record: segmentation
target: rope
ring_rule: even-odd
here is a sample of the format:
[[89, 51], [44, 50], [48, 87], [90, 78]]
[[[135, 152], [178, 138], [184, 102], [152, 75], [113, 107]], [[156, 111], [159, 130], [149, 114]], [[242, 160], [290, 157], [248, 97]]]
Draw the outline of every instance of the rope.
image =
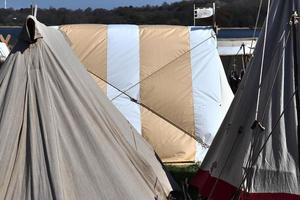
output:
[[201, 138], [194, 135], [188, 132], [175, 124], [161, 115], [150, 108], [144, 104], [139, 102], [135, 99], [130, 96], [126, 93], [122, 91], [104, 79], [100, 77], [92, 72], [88, 72], [97, 77], [104, 82], [120, 92], [130, 99], [130, 100], [138, 105], [139, 105], [147, 109], [148, 110], [152, 113], [156, 115], [172, 125], [186, 134], [198, 142], [204, 148], [209, 148], [209, 145], [204, 142]]
[[[241, 50], [242, 50], [243, 46], [243, 44], [242, 44], [237, 52], [233, 57], [233, 61], [231, 59], [230, 64], [230, 66], [235, 66], [234, 67], [234, 70], [237, 70], [235, 68], [236, 62], [235, 64], [236, 60], [236, 57], [238, 57]], [[232, 61], [233, 63], [233, 65], [232, 65]]]
[[134, 84], [124, 91], [118, 95], [113, 98], [112, 98], [111, 102], [112, 101], [121, 96], [122, 94], [127, 92], [139, 84], [143, 82], [159, 72], [163, 69], [164, 69], [174, 62], [178, 60], [180, 58], [186, 54], [190, 52], [196, 48], [200, 46], [210, 39], [215, 37], [213, 36], [215, 35], [213, 35], [208, 38], [202, 41], [198, 44], [194, 46], [194, 47], [183, 53], [179, 56], [172, 60], [166, 64], [162, 66], [162, 67], [155, 71], [151, 74], [145, 78]]
[[[212, 195], [219, 180], [222, 175], [225, 168], [229, 160], [229, 156], [232, 154], [235, 145], [238, 140], [236, 139], [239, 137], [236, 137], [231, 149], [225, 161], [225, 163], [220, 172], [218, 176], [218, 178], [216, 182], [215, 182], [213, 187], [209, 195], [210, 198]], [[264, 107], [263, 115], [262, 119], [266, 118], [265, 117], [267, 105], [269, 104], [271, 99], [271, 94], [270, 96], [269, 94], [268, 99]], [[280, 67], [280, 65], [278, 65], [276, 72], [276, 74], [274, 80], [272, 84], [271, 91], [272, 91], [275, 85], [276, 78], [278, 74]], [[283, 49], [287, 48], [286, 47], [287, 42], [290, 38], [290, 30], [289, 32], [285, 41], [284, 40], [284, 45]], [[251, 155], [249, 155], [246, 166], [249, 166], [250, 157]], [[283, 53], [279, 62], [280, 63], [281, 63], [283, 59]], [[253, 145], [250, 150], [250, 154], [251, 154], [252, 149], [256, 146]], [[276, 50], [275, 55], [276, 55], [279, 50], [279, 48], [276, 48]], [[237, 103], [238, 105], [240, 101], [242, 99], [240, 98]], [[273, 59], [271, 64], [275, 62], [275, 59], [274, 59]], [[275, 56], [273, 56], [273, 58], [277, 57]], [[265, 82], [262, 82], [262, 86], [263, 84]], [[257, 134], [257, 129], [255, 134]], [[244, 90], [240, 91], [243, 92]], [[239, 186], [239, 188], [238, 191], [240, 188]], [[254, 144], [256, 144], [255, 142]], [[231, 122], [230, 123], [231, 125]]]
[[[266, 103], [264, 107], [263, 113], [262, 116], [262, 121], [264, 121], [266, 114], [267, 109], [267, 105], [269, 105], [271, 99], [271, 95], [269, 95]], [[279, 64], [276, 70], [276, 74], [275, 74], [271, 89], [270, 91], [273, 91], [275, 84], [276, 79], [278, 75], [280, 67], [279, 68], [280, 64]], [[248, 168], [251, 156], [251, 151], [255, 148], [257, 144], [255, 143], [253, 143], [252, 148], [251, 146], [250, 152], [246, 166], [246, 168]], [[290, 39], [290, 30], [287, 36], [287, 38], [284, 42], [283, 50], [285, 50], [287, 41]], [[282, 55], [280, 60], [279, 63], [282, 63], [283, 61], [284, 56]], [[277, 53], [279, 48], [276, 48], [277, 50], [273, 57], [277, 57], [275, 56]], [[259, 129], [256, 129], [255, 135], [256, 134], [257, 134]], [[271, 67], [275, 61], [274, 59], [271, 64]]]
[[195, 136], [195, 135], [188, 132], [175, 124], [169, 120], [153, 110], [144, 104], [140, 102], [136, 99], [132, 97], [128, 94], [126, 92], [133, 88], [142, 82], [146, 80], [163, 69], [169, 66], [169, 65], [177, 60], [186, 54], [197, 48], [202, 45], [207, 41], [210, 39], [216, 37], [213, 35], [200, 42], [196, 45], [190, 49], [161, 67], [161, 68], [157, 70], [147, 77], [138, 82], [131, 86], [127, 89], [123, 91], [118, 88], [112, 84], [107, 81], [96, 74], [90, 71], [89, 72], [103, 81], [121, 93], [119, 94], [110, 100], [113, 101], [122, 95], [124, 95], [128, 97], [131, 101], [145, 108], [154, 114], [163, 119], [172, 125], [180, 130], [194, 139], [204, 148], [209, 148], [209, 145], [203, 141], [200, 137]]
[[269, 140], [272, 135], [273, 135], [274, 131], [276, 128], [281, 119], [285, 112], [285, 111], [292, 101], [298, 89], [298, 87], [293, 93], [293, 94], [290, 98], [286, 105], [285, 104], [284, 109], [281, 113], [278, 120], [276, 122], [274, 126], [272, 127], [271, 131], [267, 137], [261, 148], [259, 150], [257, 155], [253, 160], [253, 164], [252, 162], [251, 168], [247, 168], [250, 169], [246, 171], [244, 178], [243, 177], [241, 184], [240, 182], [239, 189], [236, 191], [240, 191], [238, 190], [240, 189], [242, 185], [245, 181], [249, 174], [250, 170], [255, 164], [259, 157], [261, 152], [262, 152]]
[[266, 25], [264, 37], [263, 50], [262, 55], [261, 68], [260, 72], [259, 85], [257, 99], [256, 108], [255, 119], [257, 122], [258, 117], [258, 113], [260, 100], [261, 91], [262, 77], [264, 63], [265, 57], [266, 40], [267, 36], [268, 28], [269, 19], [270, 5], [270, 0], [268, 0], [268, 7], [267, 12]]
[[255, 26], [253, 35], [250, 48], [250, 55], [252, 54], [251, 50], [252, 52], [254, 42], [257, 29], [258, 25], [258, 22], [259, 20], [262, 7], [262, 4], [263, 0], [260, 0], [260, 3], [257, 16]]
[[[247, 169], [252, 168], [250, 162], [253, 155], [253, 152], [254, 150], [257, 146], [257, 142], [254, 142], [251, 146], [250, 152], [248, 158], [247, 163], [245, 168]], [[262, 122], [265, 118], [266, 116], [267, 107], [269, 104], [271, 99], [271, 95], [269, 95], [266, 103], [264, 107], [262, 118]], [[279, 72], [280, 66], [280, 64], [279, 64], [276, 70], [276, 72], [275, 76], [273, 80], [272, 86], [270, 91], [273, 91], [277, 77]], [[287, 37], [288, 38], [284, 41], [284, 45], [283, 49], [285, 50], [287, 42], [290, 38], [290, 30]], [[282, 55], [280, 60], [279, 63], [282, 63], [283, 61], [284, 56]], [[256, 129], [254, 135], [257, 135], [259, 129]], [[242, 181], [238, 190], [240, 190], [240, 188], [243, 183]], [[270, 64], [272, 65], [275, 60], [272, 60], [274, 61]], [[280, 48], [276, 48], [278, 52], [278, 50]], [[278, 53], [274, 54], [276, 55]], [[277, 57], [276, 56], [272, 56], [275, 57]]]

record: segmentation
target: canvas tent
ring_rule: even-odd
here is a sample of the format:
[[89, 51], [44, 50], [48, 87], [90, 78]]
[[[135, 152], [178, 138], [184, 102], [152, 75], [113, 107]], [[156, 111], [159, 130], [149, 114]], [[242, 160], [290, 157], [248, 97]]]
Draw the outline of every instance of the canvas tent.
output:
[[197, 160], [202, 160], [231, 102], [233, 95], [227, 81], [222, 64], [217, 51], [215, 34], [211, 28], [205, 27], [192, 27], [157, 25], [104, 25], [87, 24], [83, 25], [66, 25], [59, 27], [68, 38], [74, 51], [108, 97], [140, 134], [150, 142], [160, 157], [165, 162], [193, 162]]
[[23, 29], [20, 39], [5, 62], [0, 69], [0, 186], [0, 199], [39, 199], [44, 200], [121, 199], [166, 199], [168, 194], [172, 189], [165, 173], [152, 148], [135, 130], [103, 94], [73, 53], [61, 32], [41, 24], [34, 17], [29, 16]]
[[300, 1], [269, 0], [268, 13], [264, 27], [257, 44], [252, 61], [247, 70], [239, 89], [225, 118], [205, 158], [197, 175], [192, 181], [192, 185], [196, 186], [201, 194], [213, 200], [239, 199], [262, 200], [279, 200], [283, 199], [300, 200], [300, 168], [299, 158], [300, 154], [299, 115], [299, 105], [296, 100], [299, 96], [299, 87], [297, 80], [299, 76], [300, 40], [300, 28], [298, 23], [295, 30], [292, 18], [293, 11], [300, 12]]

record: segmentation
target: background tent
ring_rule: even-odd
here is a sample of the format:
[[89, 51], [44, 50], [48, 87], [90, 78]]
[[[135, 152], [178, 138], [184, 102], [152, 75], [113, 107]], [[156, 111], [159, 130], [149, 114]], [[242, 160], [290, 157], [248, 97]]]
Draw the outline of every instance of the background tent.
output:
[[300, 200], [300, 167], [299, 163], [300, 149], [299, 120], [299, 107], [296, 100], [299, 96], [299, 87], [294, 76], [299, 77], [300, 73], [299, 66], [300, 50], [300, 34], [299, 23], [294, 31], [290, 22], [294, 10], [300, 12], [300, 1], [271, 0], [266, 21], [255, 50], [253, 58], [230, 108], [202, 164], [199, 173], [191, 183], [199, 188], [200, 193], [210, 199], [218, 199], [223, 200], [235, 198], [257, 200], [278, 199]]
[[87, 24], [85, 25], [65, 25], [60, 27], [70, 41], [74, 51], [108, 97], [134, 127], [140, 133], [151, 143], [164, 162], [188, 162], [198, 160], [202, 160], [231, 102], [233, 95], [229, 86], [217, 51], [215, 34], [211, 28], [203, 27], [165, 26], [161, 25], [147, 26], [125, 25], [97, 25]]
[[77, 200], [87, 199], [91, 200], [106, 199], [166, 199], [171, 189], [168, 179], [152, 148], [135, 130], [102, 93], [74, 54], [60, 31], [47, 27], [40, 23], [33, 17], [29, 15], [19, 40], [10, 55], [0, 69], [0, 186], [0, 199], [4, 199]]

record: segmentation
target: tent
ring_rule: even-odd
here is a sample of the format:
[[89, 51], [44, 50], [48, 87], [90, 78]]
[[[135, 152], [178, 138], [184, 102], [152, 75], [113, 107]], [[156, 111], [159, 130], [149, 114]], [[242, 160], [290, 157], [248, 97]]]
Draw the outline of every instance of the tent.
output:
[[152, 148], [135, 130], [99, 89], [97, 85], [86, 71], [72, 51], [61, 32], [39, 23], [33, 16], [29, 16], [24, 27], [18, 42], [0, 69], [0, 186], [0, 199], [6, 199], [77, 200], [87, 199], [91, 200], [106, 199], [166, 199], [172, 188], [163, 169]]
[[140, 134], [149, 141], [164, 162], [191, 162], [202, 160], [230, 105], [233, 95], [227, 81], [221, 61], [218, 54], [215, 35], [212, 29], [208, 27], [193, 27], [158, 25], [104, 25], [87, 24], [83, 25], [64, 25], [60, 27], [68, 39], [74, 51], [108, 97]]
[[247, 70], [230, 108], [204, 160], [198, 173], [191, 183], [198, 188], [200, 193], [204, 196], [214, 200], [238, 199], [265, 200], [269, 199], [276, 200], [283, 199], [300, 200], [300, 165], [299, 160], [300, 153], [299, 114], [299, 86], [297, 82], [299, 77], [300, 39], [300, 31], [299, 24], [294, 24], [292, 18], [293, 11], [300, 12], [300, 1], [270, 0], [268, 4], [268, 12], [265, 24], [254, 52], [254, 56]]

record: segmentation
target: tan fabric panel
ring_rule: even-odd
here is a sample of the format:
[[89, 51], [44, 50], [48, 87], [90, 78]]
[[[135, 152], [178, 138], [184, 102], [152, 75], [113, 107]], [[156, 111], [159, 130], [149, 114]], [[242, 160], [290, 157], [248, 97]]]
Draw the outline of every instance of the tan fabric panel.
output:
[[[142, 103], [190, 134], [194, 135], [195, 131], [192, 89], [192, 80], [191, 63], [189, 49], [189, 32], [187, 27], [175, 26], [140, 26], [140, 44], [141, 76], [141, 80], [143, 80], [140, 85], [141, 89], [141, 101]], [[159, 73], [155, 73], [158, 69]]]
[[89, 71], [105, 80], [107, 79], [107, 25], [83, 24], [78, 25], [66, 25], [59, 27], [67, 36], [71, 42], [71, 46], [75, 53], [88, 70]]
[[94, 80], [95, 80], [97, 84], [105, 95], [107, 95], [107, 84], [102, 80], [96, 76], [91, 73], [90, 74]]
[[192, 138], [172, 125], [156, 115], [146, 109], [141, 107], [142, 127], [142, 132], [144, 137], [153, 147], [164, 163], [165, 162], [186, 162], [195, 161], [196, 147], [196, 141]]

